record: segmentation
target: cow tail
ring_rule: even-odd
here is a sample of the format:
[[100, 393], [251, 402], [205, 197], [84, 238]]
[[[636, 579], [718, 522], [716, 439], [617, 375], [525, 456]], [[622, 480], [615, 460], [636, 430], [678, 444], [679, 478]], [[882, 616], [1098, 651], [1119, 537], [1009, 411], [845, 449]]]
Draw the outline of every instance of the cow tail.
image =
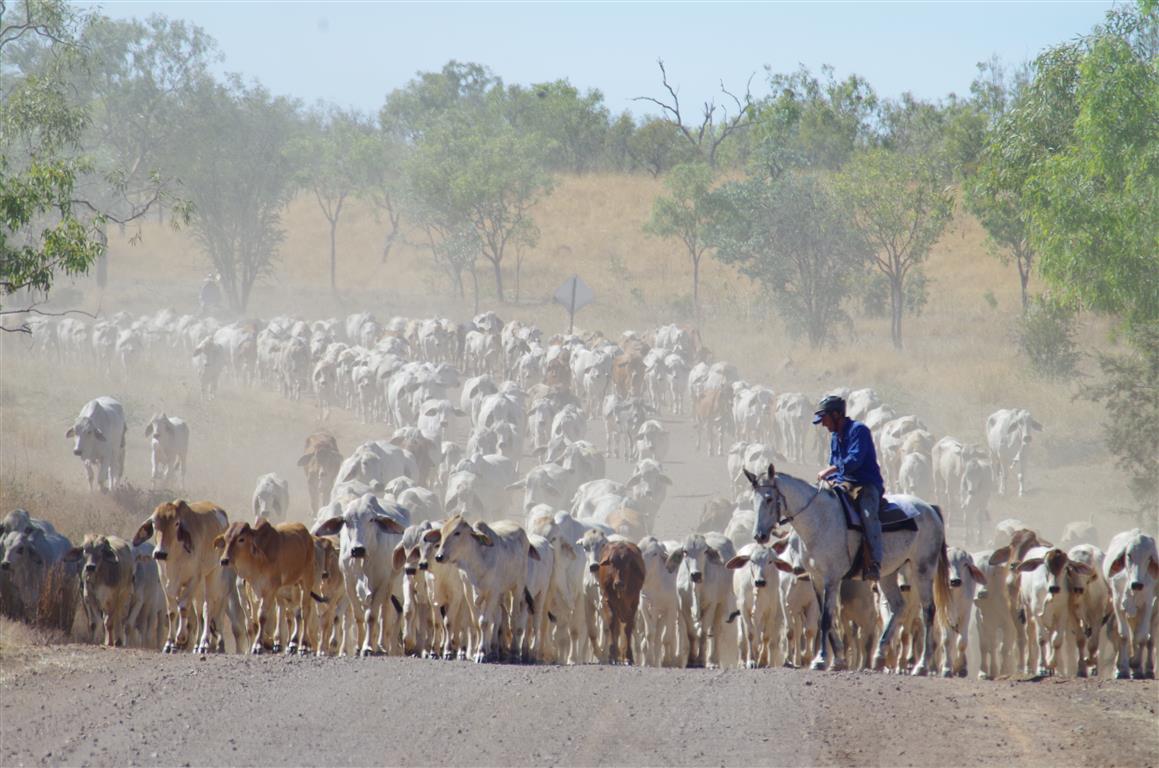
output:
[[526, 604], [528, 608], [528, 613], [533, 616], [535, 613], [534, 599], [528, 589], [525, 587], [523, 591], [523, 596]]
[[938, 554], [938, 561], [936, 571], [934, 575], [933, 593], [937, 625], [944, 630], [948, 629], [951, 618], [951, 607], [952, 599], [949, 581], [949, 566], [947, 545], [944, 538]]

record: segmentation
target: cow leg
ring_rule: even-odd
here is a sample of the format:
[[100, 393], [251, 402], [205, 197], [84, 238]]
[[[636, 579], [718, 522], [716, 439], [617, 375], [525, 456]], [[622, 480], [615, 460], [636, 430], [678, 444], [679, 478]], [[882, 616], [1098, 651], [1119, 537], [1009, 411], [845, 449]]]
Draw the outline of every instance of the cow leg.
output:
[[879, 586], [885, 602], [881, 607], [884, 614], [884, 625], [873, 660], [873, 668], [877, 671], [885, 670], [886, 662], [885, 655], [894, 639], [894, 634], [898, 629], [898, 619], [904, 608], [904, 600], [897, 581], [897, 572], [884, 574], [879, 582]]

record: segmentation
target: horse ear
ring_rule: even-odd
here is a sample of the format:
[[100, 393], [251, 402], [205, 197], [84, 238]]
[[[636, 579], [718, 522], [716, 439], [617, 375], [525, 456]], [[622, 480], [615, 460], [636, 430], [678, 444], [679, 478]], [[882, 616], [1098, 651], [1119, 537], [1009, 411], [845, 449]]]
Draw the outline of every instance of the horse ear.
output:
[[773, 463], [770, 463], [768, 469], [768, 475], [769, 479], [773, 479], [775, 476], [775, 468]]
[[747, 469], [742, 469], [743, 473], [753, 487], [756, 488], [758, 485], [757, 477]]

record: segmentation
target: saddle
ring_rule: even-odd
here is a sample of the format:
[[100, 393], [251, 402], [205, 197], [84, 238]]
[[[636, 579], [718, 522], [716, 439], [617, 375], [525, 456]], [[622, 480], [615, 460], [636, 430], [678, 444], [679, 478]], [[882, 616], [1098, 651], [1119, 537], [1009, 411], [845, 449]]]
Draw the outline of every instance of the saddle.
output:
[[[899, 505], [887, 497], [883, 497], [885, 502], [879, 510], [879, 515], [883, 534], [902, 530], [917, 531], [917, 525], [915, 520], [916, 510], [912, 508], [907, 508]], [[845, 515], [847, 530], [864, 531], [858, 508], [847, 492], [838, 485], [834, 489], [842, 505]]]

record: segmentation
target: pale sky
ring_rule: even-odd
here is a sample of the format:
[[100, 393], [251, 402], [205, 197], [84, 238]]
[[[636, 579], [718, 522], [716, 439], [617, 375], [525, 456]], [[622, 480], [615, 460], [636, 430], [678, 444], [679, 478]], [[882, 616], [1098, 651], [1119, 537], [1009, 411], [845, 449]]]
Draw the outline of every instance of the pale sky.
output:
[[226, 60], [218, 68], [258, 80], [275, 93], [296, 96], [310, 105], [320, 100], [375, 113], [391, 90], [403, 86], [420, 71], [438, 71], [449, 59], [484, 64], [507, 83], [527, 84], [565, 78], [582, 91], [598, 87], [613, 114], [630, 109], [635, 115], [656, 114], [656, 106], [631, 100], [635, 96], [664, 97], [656, 60], [662, 58], [686, 112], [695, 117], [703, 101], [719, 97], [720, 80], [732, 91], [742, 92], [751, 74], [753, 96], [766, 95], [764, 65], [778, 72], [794, 71], [801, 62], [817, 73], [823, 63], [833, 65], [839, 78], [855, 72], [867, 78], [881, 96], [895, 97], [908, 90], [923, 98], [939, 98], [951, 92], [966, 95], [978, 63], [996, 55], [1009, 66], [1034, 57], [1041, 49], [1088, 32], [1114, 3], [1102, 2], [854, 2], [770, 3], [582, 2], [560, 3], [254, 2], [249, 0], [145, 2], [122, 0], [94, 4], [114, 18], [144, 17], [157, 13], [194, 22], [215, 38]]

